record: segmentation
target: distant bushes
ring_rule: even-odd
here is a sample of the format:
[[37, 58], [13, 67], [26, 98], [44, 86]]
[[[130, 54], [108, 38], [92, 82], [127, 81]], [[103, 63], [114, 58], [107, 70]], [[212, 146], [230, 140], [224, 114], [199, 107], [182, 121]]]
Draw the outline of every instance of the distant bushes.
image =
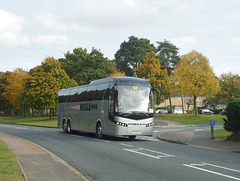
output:
[[211, 109], [209, 110], [215, 113], [213, 114], [222, 114], [220, 113], [224, 110], [222, 109]]
[[166, 109], [169, 111], [170, 111], [170, 108], [168, 107], [156, 107], [155, 110]]

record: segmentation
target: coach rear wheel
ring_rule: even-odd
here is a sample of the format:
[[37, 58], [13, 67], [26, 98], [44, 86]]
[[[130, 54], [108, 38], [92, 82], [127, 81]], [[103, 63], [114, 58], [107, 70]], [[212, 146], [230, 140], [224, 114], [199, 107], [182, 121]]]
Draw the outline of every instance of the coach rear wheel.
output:
[[101, 123], [98, 123], [96, 129], [96, 137], [100, 139], [101, 139], [103, 135], [102, 134], [102, 127]]
[[71, 133], [71, 122], [69, 120], [67, 123], [67, 133]]

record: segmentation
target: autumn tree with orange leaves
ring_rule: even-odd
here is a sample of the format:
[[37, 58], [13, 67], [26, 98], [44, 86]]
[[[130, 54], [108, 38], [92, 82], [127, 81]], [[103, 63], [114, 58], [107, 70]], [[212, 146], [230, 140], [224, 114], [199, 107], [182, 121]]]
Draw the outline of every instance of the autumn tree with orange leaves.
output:
[[136, 72], [137, 77], [146, 78], [144, 79], [149, 79], [149, 81], [152, 87], [157, 88], [161, 93], [161, 100], [165, 100], [166, 98], [166, 87], [168, 79], [167, 72], [165, 69], [161, 69], [161, 65], [159, 60], [156, 56], [155, 52], [151, 51], [152, 52], [149, 52], [147, 56], [145, 56], [143, 60], [143, 64], [141, 64], [137, 67]]
[[196, 98], [205, 95], [210, 97], [215, 95], [219, 92], [220, 88], [219, 81], [216, 77], [209, 63], [209, 60], [204, 56], [200, 53], [194, 50], [189, 53], [184, 55], [183, 55], [180, 61], [177, 65], [174, 71], [171, 76], [171, 82], [173, 86], [173, 90], [178, 92], [181, 96], [183, 94], [187, 95], [191, 95], [193, 96], [194, 106], [195, 115], [197, 116], [198, 114], [197, 109]]
[[52, 118], [52, 114], [54, 109], [56, 109], [57, 105], [58, 92], [60, 89], [67, 88], [75, 86], [77, 86], [77, 84], [74, 80], [70, 79], [68, 75], [66, 73], [61, 67], [61, 65], [58, 60], [57, 60], [52, 57], [47, 57], [42, 63], [42, 65], [36, 67], [32, 70], [30, 71], [31, 77], [28, 79], [25, 94], [26, 102], [34, 109], [50, 109], [50, 119]]
[[14, 114], [14, 110], [17, 109], [22, 109], [22, 114], [24, 109], [23, 92], [25, 88], [26, 82], [26, 81], [28, 77], [28, 73], [22, 69], [18, 68], [20, 69], [16, 69], [14, 72], [10, 72], [8, 77], [7, 78], [7, 84], [5, 88], [5, 92], [2, 93], [2, 95], [13, 107], [12, 111], [11, 112], [13, 116]]

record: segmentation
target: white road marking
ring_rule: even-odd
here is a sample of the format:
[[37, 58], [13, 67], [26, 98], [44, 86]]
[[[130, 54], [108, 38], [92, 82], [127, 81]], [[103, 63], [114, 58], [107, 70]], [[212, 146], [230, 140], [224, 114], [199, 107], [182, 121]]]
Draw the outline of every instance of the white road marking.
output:
[[121, 143], [121, 145], [129, 147], [134, 147], [132, 145], [128, 145], [128, 144]]
[[183, 166], [189, 167], [195, 169], [210, 173], [224, 177], [229, 178], [234, 180], [238, 180], [240, 181], [240, 178], [235, 177], [230, 175], [223, 174], [218, 172], [209, 170], [209, 168], [207, 169], [201, 168], [199, 167], [210, 166], [223, 169], [228, 170], [233, 172], [237, 172], [240, 173], [240, 170], [237, 170], [225, 167], [220, 166], [207, 163], [203, 162], [200, 164], [183, 164]]
[[204, 131], [204, 129], [196, 129], [195, 132]]
[[142, 148], [138, 147], [140, 148], [134, 149], [128, 149], [124, 148], [123, 150], [135, 153], [149, 157], [153, 158], [158, 159], [169, 157], [174, 157], [176, 156], [172, 155], [156, 151], [148, 149]]
[[235, 172], [239, 172], [240, 174], [240, 170], [233, 169], [225, 167], [220, 166], [207, 163], [203, 162], [202, 161], [203, 164], [215, 167], [228, 170]]
[[69, 136], [78, 138], [82, 138], [83, 136], [76, 135], [72, 134], [69, 134]]

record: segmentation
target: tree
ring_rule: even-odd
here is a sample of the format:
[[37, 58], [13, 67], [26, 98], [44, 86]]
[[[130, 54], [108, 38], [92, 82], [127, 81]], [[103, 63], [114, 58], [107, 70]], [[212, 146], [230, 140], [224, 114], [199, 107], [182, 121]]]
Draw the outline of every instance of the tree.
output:
[[156, 58], [156, 54], [152, 51], [150, 52], [149, 52], [147, 56], [145, 56], [143, 60], [143, 64], [141, 64], [137, 67], [136, 72], [137, 77], [146, 78], [144, 79], [149, 79], [149, 81], [152, 87], [157, 88], [161, 93], [161, 99], [164, 100], [165, 100], [165, 90], [166, 90], [164, 86], [166, 85], [167, 79], [167, 74], [166, 70], [163, 70], [162, 71], [160, 62], [158, 58]]
[[193, 97], [195, 115], [199, 114], [198, 113], [197, 111], [196, 98], [204, 95], [208, 96], [212, 96], [216, 95], [219, 91], [220, 89], [219, 82], [218, 78], [216, 78], [211, 67], [210, 67], [208, 59], [200, 53], [194, 50], [189, 53], [184, 55], [179, 63], [176, 67], [174, 71], [171, 76], [171, 80], [172, 84], [175, 84], [175, 90], [185, 94], [186, 95], [192, 95]]
[[112, 72], [111, 76], [110, 74], [109, 77], [113, 77], [126, 76], [124, 72], [118, 70], [116, 66], [111, 62], [111, 63], [113, 66], [115, 70], [113, 74]]
[[181, 59], [179, 55], [179, 48], [178, 48], [167, 40], [164, 39], [164, 42], [159, 42], [158, 40], [158, 45], [156, 53], [158, 58], [159, 58], [161, 65], [161, 69], [166, 69], [168, 74], [168, 76], [170, 76], [174, 69], [177, 64], [180, 60]]
[[66, 73], [61, 67], [61, 65], [58, 60], [57, 60], [52, 57], [47, 57], [42, 63], [42, 65], [40, 66], [35, 67], [34, 69], [30, 71], [32, 76], [28, 79], [26, 88], [25, 93], [25, 99], [32, 108], [37, 109], [43, 109], [45, 108], [50, 109], [50, 120], [52, 117], [52, 112], [57, 106], [58, 91], [61, 89], [70, 87], [77, 86], [77, 84], [74, 80], [70, 79]]
[[236, 98], [240, 97], [240, 79], [238, 74], [232, 74], [230, 71], [229, 73], [221, 74], [220, 78], [219, 79], [221, 90], [219, 93], [219, 96], [225, 100], [226, 102], [230, 99], [232, 98]]
[[139, 65], [139, 64], [143, 63], [143, 58], [149, 53], [147, 52], [155, 51], [155, 49], [154, 45], [150, 43], [150, 40], [143, 38], [138, 39], [138, 38], [134, 36], [130, 36], [128, 41], [127, 42], [125, 41], [120, 45], [120, 49], [116, 52], [115, 56], [115, 60], [117, 65], [117, 68], [121, 71], [126, 72], [124, 73], [128, 76], [132, 76], [136, 73], [136, 69]]
[[[161, 65], [161, 69], [165, 69], [167, 72], [169, 78], [174, 69], [177, 63], [179, 63], [180, 59], [179, 52], [179, 48], [178, 48], [174, 45], [168, 41], [166, 40], [163, 41], [165, 42], [156, 42], [158, 43], [157, 52], [157, 56], [159, 59], [162, 66]], [[172, 104], [171, 97], [170, 86], [169, 88], [168, 86], [169, 92], [168, 94], [170, 106], [171, 113], [172, 111]], [[184, 109], [183, 112], [184, 114]], [[169, 86], [169, 84], [167, 85]]]
[[89, 54], [86, 49], [79, 48], [75, 48], [71, 54], [69, 51], [65, 54], [65, 59], [60, 59], [61, 65], [62, 63], [63, 68], [71, 79], [73, 79], [80, 85], [84, 85], [88, 84], [93, 80], [99, 79], [107, 77], [112, 74], [115, 70], [113, 64], [106, 58], [105, 58], [101, 52], [93, 48]]
[[5, 89], [8, 84], [7, 79], [9, 76], [11, 72], [7, 71], [7, 72], [1, 74], [0, 79], [0, 110], [5, 112], [4, 113], [4, 114], [8, 114], [13, 107], [2, 95], [5, 91]]
[[18, 109], [22, 108], [22, 112], [23, 114], [24, 104], [23, 106], [22, 95], [25, 88], [26, 81], [28, 76], [28, 72], [23, 70], [19, 68], [20, 69], [16, 69], [14, 72], [10, 72], [9, 76], [7, 78], [7, 83], [8, 83], [5, 88], [5, 92], [2, 93], [2, 95], [13, 107], [12, 115], [14, 115], [14, 109]]

